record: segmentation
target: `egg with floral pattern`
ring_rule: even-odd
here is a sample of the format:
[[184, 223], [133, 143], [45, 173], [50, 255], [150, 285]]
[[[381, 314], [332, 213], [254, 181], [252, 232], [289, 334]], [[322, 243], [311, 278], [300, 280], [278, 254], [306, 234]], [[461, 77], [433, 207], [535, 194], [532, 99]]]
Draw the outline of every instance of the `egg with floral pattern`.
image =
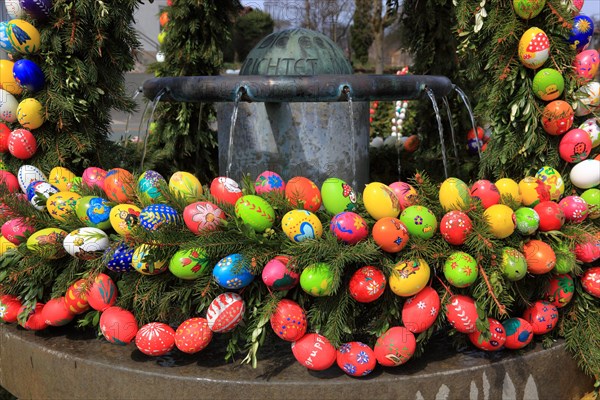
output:
[[437, 227], [437, 220], [434, 214], [426, 207], [416, 205], [418, 206], [410, 206], [403, 210], [400, 216], [400, 220], [404, 223], [408, 230], [409, 234], [424, 239], [430, 239], [435, 234]]
[[523, 318], [531, 324], [534, 335], [540, 335], [545, 334], [553, 330], [556, 326], [558, 322], [558, 311], [556, 306], [546, 301], [536, 301], [524, 311]]
[[[97, 187], [100, 189], [104, 190], [104, 183], [107, 173], [107, 171], [97, 167], [88, 167], [83, 171], [82, 178], [82, 182], [90, 188]], [[115, 176], [111, 174], [111, 178]]]
[[286, 184], [282, 177], [278, 174], [274, 172], [270, 171], [264, 171], [256, 178], [255, 183], [255, 189], [256, 193], [260, 195], [265, 193], [274, 192], [284, 193]]
[[148, 170], [142, 173], [138, 179], [137, 187], [143, 201], [151, 203], [159, 203], [164, 202], [164, 197], [161, 192], [162, 189], [167, 187], [167, 183], [161, 174], [152, 170]]
[[543, 111], [541, 120], [543, 129], [550, 135], [561, 135], [569, 130], [573, 124], [575, 112], [570, 104], [562, 100], [554, 100], [546, 105]]
[[443, 269], [444, 275], [450, 284], [456, 287], [463, 288], [469, 286], [474, 283], [478, 276], [478, 266], [476, 260], [470, 255], [464, 252], [454, 252], [447, 258]]
[[115, 283], [107, 274], [100, 273], [94, 280], [87, 294], [87, 299], [89, 304], [93, 309], [101, 312], [114, 305], [117, 299], [118, 291]]
[[292, 206], [300, 209], [304, 209], [315, 213], [321, 207], [322, 199], [319, 188], [309, 178], [298, 176], [290, 179], [287, 183], [285, 189], [285, 196]]
[[600, 267], [594, 267], [586, 270], [581, 277], [581, 283], [584, 290], [589, 294], [597, 298], [600, 298]]
[[565, 217], [565, 221], [576, 223], [581, 223], [587, 218], [588, 214], [588, 206], [585, 200], [578, 196], [568, 196], [559, 201], [559, 206], [563, 212]]
[[240, 254], [232, 254], [220, 260], [215, 266], [213, 270], [213, 276], [216, 282], [222, 287], [229, 290], [242, 288], [248, 285], [253, 281], [255, 276], [250, 269], [250, 263]]
[[356, 341], [342, 344], [337, 351], [337, 357], [336, 359], [338, 367], [348, 375], [356, 377], [369, 375], [374, 370], [377, 360], [374, 351], [367, 345], [361, 342]]
[[206, 251], [200, 248], [195, 248], [193, 249], [184, 249], [180, 250], [174, 254], [169, 263], [169, 269], [171, 273], [181, 279], [192, 280], [202, 275], [204, 271], [208, 268], [209, 260]]
[[187, 205], [184, 210], [183, 218], [186, 225], [190, 231], [197, 235], [202, 233], [217, 230], [221, 221], [226, 219], [225, 213], [216, 205], [210, 202], [201, 201]]
[[91, 227], [82, 227], [71, 232], [63, 239], [63, 245], [67, 253], [82, 260], [92, 260], [100, 257], [109, 246], [109, 239], [106, 233], [100, 229]]
[[375, 301], [384, 293], [387, 281], [385, 276], [381, 270], [372, 266], [364, 266], [356, 271], [352, 276], [349, 283], [349, 293], [352, 298], [361, 303], [367, 303]]
[[464, 244], [468, 236], [472, 230], [472, 222], [468, 215], [464, 212], [455, 210], [447, 213], [443, 216], [440, 222], [440, 232], [445, 241], [453, 245], [460, 245]]
[[405, 302], [402, 308], [402, 323], [411, 333], [420, 333], [425, 331], [433, 325], [440, 311], [440, 299], [436, 290], [429, 286], [425, 286], [422, 290], [412, 297], [408, 298]]
[[410, 184], [400, 181], [390, 183], [392, 184], [388, 185], [392, 190], [398, 199], [402, 211], [403, 210], [410, 206], [414, 205], [418, 197], [416, 190]]
[[344, 243], [351, 245], [355, 244], [365, 239], [369, 235], [368, 227], [364, 219], [359, 215], [353, 212], [345, 211], [334, 216], [330, 223], [330, 230], [338, 239]]
[[2, 295], [0, 298], [0, 321], [7, 323], [13, 323], [17, 322], [18, 313], [22, 305], [20, 301], [16, 296], [10, 295]]

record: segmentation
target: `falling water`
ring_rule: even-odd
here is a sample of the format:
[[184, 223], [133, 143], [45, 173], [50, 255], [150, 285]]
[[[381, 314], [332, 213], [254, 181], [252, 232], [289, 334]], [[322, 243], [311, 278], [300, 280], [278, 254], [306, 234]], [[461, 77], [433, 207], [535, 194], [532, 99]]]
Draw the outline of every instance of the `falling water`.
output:
[[352, 99], [349, 88], [345, 88], [345, 92], [347, 96], [349, 108], [349, 112], [351, 133], [351, 141], [350, 145], [351, 151], [350, 151], [352, 170], [352, 188], [357, 191], [356, 178], [356, 161], [355, 138], [356, 133], [355, 130], [354, 116]]
[[[156, 96], [152, 102], [152, 111], [150, 116], [147, 121], [146, 130], [144, 138], [144, 143], [142, 156], [141, 161], [141, 165], [140, 167], [143, 172], [144, 169], [144, 163], [147, 151], [147, 144], [148, 140], [150, 123], [153, 121], [153, 116], [162, 96], [167, 93], [168, 90], [164, 89], [161, 89]], [[144, 113], [149, 105], [147, 103]]]
[[[124, 138], [127, 138], [129, 134], [129, 124], [131, 117], [132, 113], [129, 113], [126, 120]], [[143, 93], [143, 87], [139, 87], [133, 95], [132, 97], [132, 101], [135, 101], [139, 94]], [[142, 116], [144, 115], [147, 109], [147, 102], [146, 105], [146, 109], [145, 107], [143, 114], [142, 112]], [[138, 129], [138, 130], [138, 133], [141, 128], [141, 123]]]
[[237, 118], [239, 103], [243, 94], [243, 90], [241, 89], [237, 92], [234, 104], [231, 119], [228, 147], [227, 154], [227, 158], [226, 177], [230, 177], [230, 175], [233, 159], [233, 148], [234, 140], [233, 142], [235, 126]]
[[443, 126], [441, 116], [437, 102], [435, 98], [435, 95], [432, 89], [426, 87], [425, 90], [431, 101], [435, 112], [438, 125], [438, 129], [440, 138], [442, 156], [444, 171], [445, 178], [448, 178], [447, 164], [447, 160], [445, 144], [443, 132]]
[[457, 166], [460, 164], [456, 140], [455, 136], [455, 132], [453, 124], [453, 119], [452, 114], [449, 103], [447, 97], [443, 97], [443, 101], [446, 109], [449, 122], [452, 141], [453, 145], [453, 149]]
[[397, 167], [398, 177], [398, 181], [402, 181], [401, 170], [401, 151], [402, 145], [400, 140], [400, 136], [397, 136], [397, 140], [395, 144], [397, 152]]
[[479, 157], [481, 157], [481, 153], [480, 142], [478, 139], [477, 129], [474, 115], [469, 101], [467, 96], [465, 94], [458, 86], [454, 85], [453, 84], [453, 89], [458, 93], [465, 105], [468, 111], [471, 121], [473, 129], [473, 131], [477, 140], [475, 141], [476, 143], [477, 148]]

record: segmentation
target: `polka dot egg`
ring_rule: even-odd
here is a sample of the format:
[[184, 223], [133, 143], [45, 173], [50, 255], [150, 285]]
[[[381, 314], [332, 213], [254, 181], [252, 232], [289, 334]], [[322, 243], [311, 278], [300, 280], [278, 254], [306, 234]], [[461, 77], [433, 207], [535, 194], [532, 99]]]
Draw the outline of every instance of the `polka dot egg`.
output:
[[249, 263], [245, 260], [241, 254], [232, 254], [220, 260], [215, 266], [213, 270], [213, 277], [220, 286], [226, 289], [240, 289], [250, 284], [253, 280], [254, 276], [248, 267], [250, 267]]
[[183, 322], [177, 329], [175, 333], [175, 344], [178, 349], [184, 353], [193, 354], [198, 352], [206, 348], [212, 339], [213, 333], [209, 327], [208, 322], [205, 318], [201, 318], [191, 318]]
[[135, 337], [135, 343], [138, 349], [143, 353], [150, 356], [159, 356], [164, 355], [171, 351], [175, 345], [175, 332], [171, 327], [166, 324], [158, 322], [152, 322], [141, 327], [138, 331]]

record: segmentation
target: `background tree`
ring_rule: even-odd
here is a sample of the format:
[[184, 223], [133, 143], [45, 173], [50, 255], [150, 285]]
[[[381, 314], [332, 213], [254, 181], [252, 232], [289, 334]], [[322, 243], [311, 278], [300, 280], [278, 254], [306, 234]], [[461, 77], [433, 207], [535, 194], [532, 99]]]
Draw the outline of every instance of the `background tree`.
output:
[[352, 21], [352, 16], [354, 5], [354, 1], [346, 0], [304, 0], [304, 11], [302, 27], [320, 32], [326, 35], [343, 48], [346, 48], [348, 31]]
[[371, 22], [371, 0], [356, 0], [355, 9], [353, 16], [353, 23], [350, 29], [351, 37], [351, 46], [354, 58], [361, 64], [367, 64], [369, 56], [369, 49], [373, 41], [373, 30]]
[[273, 32], [274, 26], [274, 22], [270, 14], [257, 10], [253, 10], [240, 16], [236, 20], [233, 33], [233, 46], [235, 50], [236, 57], [235, 61], [239, 62], [243, 62], [248, 54], [263, 37]]

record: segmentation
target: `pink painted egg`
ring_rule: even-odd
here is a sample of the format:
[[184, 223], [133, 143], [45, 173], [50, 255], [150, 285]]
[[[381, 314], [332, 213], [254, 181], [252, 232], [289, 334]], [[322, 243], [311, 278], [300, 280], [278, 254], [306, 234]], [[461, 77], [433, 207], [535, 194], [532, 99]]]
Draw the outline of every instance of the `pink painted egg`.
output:
[[556, 327], [558, 320], [558, 311], [556, 306], [546, 301], [536, 301], [524, 311], [523, 318], [531, 324], [535, 335], [541, 335], [549, 332]]
[[594, 236], [590, 234], [585, 234], [584, 236], [585, 242], [581, 243], [577, 243], [575, 247], [575, 253], [577, 260], [581, 261], [585, 263], [592, 263], [599, 259], [600, 259], [600, 235]]
[[599, 67], [600, 63], [600, 58], [599, 54], [597, 50], [591, 49], [593, 50], [585, 50], [576, 55], [574, 62], [575, 71], [578, 77], [584, 82], [590, 81], [595, 77]]
[[295, 265], [289, 261], [289, 257], [285, 256], [277, 256], [268, 262], [263, 269], [262, 274], [262, 280], [269, 289], [279, 291], [292, 289], [294, 287], [298, 284], [300, 276], [294, 269]]
[[481, 332], [477, 330], [473, 332], [468, 335], [469, 339], [473, 345], [482, 350], [487, 351], [496, 351], [502, 348], [506, 341], [506, 334], [505, 330], [503, 326], [500, 322], [493, 318], [488, 318], [489, 324], [489, 330], [490, 336], [488, 339], [484, 339]]
[[439, 313], [440, 307], [440, 299], [437, 291], [429, 286], [427, 286], [414, 296], [406, 300], [402, 309], [402, 323], [411, 333], [420, 333], [425, 331], [433, 325]]
[[87, 294], [87, 299], [90, 306], [97, 311], [103, 311], [112, 306], [113, 306], [117, 299], [118, 291], [116, 286], [112, 279], [108, 275], [101, 273], [96, 277]]
[[18, 179], [15, 175], [9, 172], [4, 170], [0, 170], [0, 184], [1, 186], [5, 186], [8, 190], [9, 192], [14, 193], [18, 192], [20, 188]]
[[471, 198], [480, 199], [482, 206], [486, 209], [495, 204], [499, 204], [500, 202], [501, 196], [499, 191], [495, 184], [488, 180], [480, 180], [475, 182], [472, 186], [470, 190], [470, 194]]
[[210, 304], [207, 310], [206, 318], [211, 331], [218, 333], [223, 333], [231, 331], [240, 323], [243, 318], [245, 310], [245, 304], [242, 298], [239, 294], [232, 292], [226, 292], [217, 296]]
[[388, 367], [394, 367], [406, 363], [414, 354], [416, 347], [416, 340], [414, 334], [406, 328], [401, 326], [396, 326], [390, 328], [377, 339], [374, 349], [374, 353], [378, 363], [383, 366]]
[[341, 241], [350, 245], [355, 244], [366, 238], [369, 233], [368, 227], [364, 219], [359, 215], [350, 211], [345, 211], [334, 216], [330, 223], [330, 231]]
[[104, 190], [104, 183], [107, 172], [103, 169], [96, 167], [88, 167], [83, 171], [82, 178], [82, 182], [90, 188], [97, 187]]
[[588, 206], [585, 200], [578, 196], [567, 196], [560, 201], [559, 205], [563, 212], [565, 216], [566, 221], [577, 223], [580, 223], [585, 220], [588, 215]]
[[1, 230], [1, 234], [5, 239], [14, 244], [17, 245], [26, 240], [28, 236], [35, 232], [35, 227], [30, 223], [26, 220], [22, 218], [15, 218], [7, 221], [3, 224]]
[[33, 134], [29, 131], [25, 129], [17, 129], [12, 131], [8, 138], [8, 149], [11, 155], [18, 159], [25, 160], [30, 158], [36, 153], [37, 149], [37, 142]]
[[386, 285], [386, 278], [381, 270], [372, 266], [365, 266], [356, 271], [352, 276], [349, 283], [349, 290], [350, 296], [360, 303], [368, 303], [377, 300], [384, 292]]
[[538, 227], [539, 231], [546, 232], [554, 230], [559, 230], [563, 225], [565, 221], [565, 215], [561, 207], [556, 203], [552, 201], [542, 201], [534, 207], [534, 210], [538, 215], [540, 219]]
[[49, 300], [44, 306], [42, 310], [42, 318], [47, 325], [52, 326], [63, 326], [69, 323], [74, 318], [75, 314], [68, 310], [64, 302], [64, 297], [61, 297]]
[[257, 178], [255, 182], [255, 190], [258, 195], [270, 192], [275, 192], [284, 193], [286, 184], [280, 175], [274, 172], [270, 171], [263, 171]]
[[594, 267], [586, 270], [581, 277], [581, 282], [582, 286], [587, 293], [597, 298], [600, 298], [600, 267]]
[[530, 323], [521, 318], [515, 317], [503, 321], [502, 324], [506, 333], [506, 340], [504, 344], [506, 348], [515, 350], [523, 348], [531, 342], [533, 338], [533, 329]]
[[574, 287], [573, 278], [567, 274], [559, 274], [551, 278], [548, 283], [548, 287], [544, 296], [546, 300], [558, 308], [561, 308], [567, 305], [571, 300], [574, 294]]
[[325, 370], [329, 368], [335, 363], [337, 355], [335, 347], [332, 345], [326, 337], [316, 333], [307, 333], [291, 345], [293, 355], [298, 362], [310, 370], [319, 371]]
[[301, 338], [306, 333], [307, 327], [307, 320], [306, 315], [302, 307], [292, 300], [286, 299], [282, 299], [278, 304], [275, 311], [270, 319], [271, 326], [276, 335], [282, 339], [291, 342], [293, 342]]
[[476, 321], [478, 317], [477, 311], [474, 299], [465, 295], [452, 295], [446, 307], [446, 317], [451, 326], [459, 332], [464, 333], [472, 333], [476, 331]]
[[203, 232], [207, 232], [217, 230], [221, 221], [225, 219], [226, 217], [225, 213], [216, 205], [210, 202], [200, 201], [191, 204], [185, 207], [183, 215], [184, 222], [190, 231], [197, 235]]
[[210, 194], [214, 197], [217, 202], [226, 203], [234, 205], [239, 198], [243, 196], [240, 188], [237, 182], [230, 178], [226, 177], [216, 177], [212, 182], [210, 186]]
[[592, 142], [589, 134], [584, 130], [577, 128], [568, 131], [562, 138], [559, 144], [559, 156], [565, 161], [569, 163], [577, 163], [588, 158], [592, 149]]
[[4, 295], [0, 297], [0, 321], [7, 323], [13, 323], [17, 322], [18, 313], [22, 305], [20, 301], [16, 296], [10, 295]]
[[374, 351], [367, 345], [361, 342], [354, 341], [356, 342], [343, 343], [337, 351], [337, 358], [336, 356], [337, 365], [348, 375], [357, 377], [361, 376], [365, 376], [371, 373], [376, 366], [376, 362], [377, 362]]
[[183, 322], [177, 329], [175, 333], [175, 346], [181, 351], [188, 354], [193, 354], [205, 349], [212, 340], [213, 332], [209, 327], [208, 322], [205, 318], [191, 318]]
[[125, 345], [129, 343], [135, 338], [138, 331], [138, 324], [133, 314], [129, 311], [116, 306], [111, 306], [102, 313], [100, 319], [100, 329], [106, 340], [114, 344]]
[[[44, 303], [37, 303], [34, 309], [29, 310], [29, 315], [25, 318], [23, 323], [19, 323], [19, 325], [28, 330], [37, 331], [43, 330], [48, 326], [45, 321], [42, 315], [42, 311], [44, 307]], [[24, 305], [18, 310], [18, 316], [26, 312], [27, 307]]]
[[462, 211], [455, 210], [447, 213], [442, 217], [440, 224], [440, 232], [445, 241], [453, 245], [462, 245], [466, 241], [467, 237], [472, 231], [472, 222], [468, 215]]
[[166, 354], [174, 348], [175, 344], [175, 331], [169, 325], [158, 322], [152, 322], [141, 327], [138, 331], [135, 337], [135, 343], [138, 349], [143, 353], [150, 356], [161, 356]]
[[418, 197], [416, 190], [409, 184], [401, 181], [390, 183], [389, 187], [394, 193], [398, 199], [402, 211], [409, 206], [415, 205]]

